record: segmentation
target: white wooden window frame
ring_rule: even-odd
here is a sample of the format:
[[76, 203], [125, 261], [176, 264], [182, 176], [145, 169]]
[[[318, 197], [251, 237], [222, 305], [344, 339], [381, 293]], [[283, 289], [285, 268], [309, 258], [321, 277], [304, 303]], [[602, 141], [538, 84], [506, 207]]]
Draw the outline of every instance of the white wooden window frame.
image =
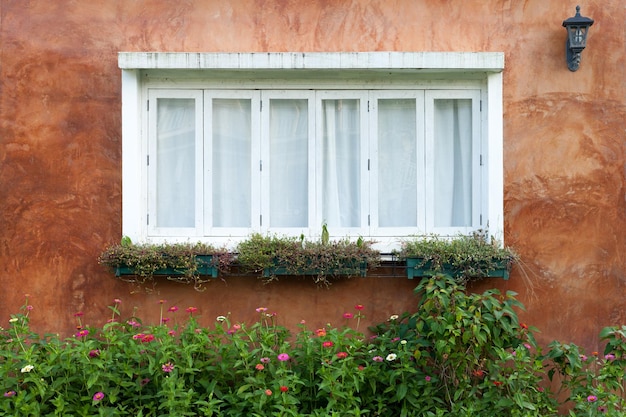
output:
[[[119, 52], [118, 63], [122, 71], [122, 233], [135, 241], [186, 241], [196, 237], [213, 242], [236, 243], [237, 237], [208, 235], [205, 225], [196, 226], [203, 236], [152, 236], [146, 217], [149, 209], [148, 184], [148, 170], [145, 159], [148, 152], [147, 128], [149, 123], [146, 111], [148, 89], [157, 86], [171, 89], [186, 88], [248, 88], [252, 85], [259, 89], [276, 87], [366, 90], [373, 88], [443, 90], [480, 87], [481, 154], [484, 174], [480, 185], [482, 221], [481, 226], [489, 229], [490, 234], [503, 240], [503, 147], [502, 72], [504, 68], [504, 54], [500, 52], [418, 52], [304, 53], [191, 53]], [[381, 250], [397, 248], [402, 235], [379, 239]]]

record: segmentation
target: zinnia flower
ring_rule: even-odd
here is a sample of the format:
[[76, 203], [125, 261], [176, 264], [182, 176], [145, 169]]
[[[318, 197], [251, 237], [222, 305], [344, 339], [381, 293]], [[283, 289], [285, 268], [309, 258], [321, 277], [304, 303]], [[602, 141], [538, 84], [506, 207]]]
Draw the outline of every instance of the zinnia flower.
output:
[[113, 300], [114, 304], [120, 304], [122, 303], [121, 299], [117, 298], [116, 298]]
[[4, 393], [4, 397], [8, 397], [6, 398], [12, 397], [16, 395], [16, 392], [12, 390], [10, 391], [8, 391]]
[[263, 369], [265, 368], [264, 365], [259, 363], [260, 364], [256, 364], [255, 368], [259, 371], [265, 370]]
[[190, 314], [192, 314], [197, 311], [197, 308], [195, 307], [188, 307], [185, 311], [189, 313]]
[[267, 396], [271, 396], [272, 395], [272, 391], [270, 389], [266, 389], [265, 392], [265, 393]]
[[378, 362], [382, 362], [384, 359], [380, 356], [374, 356], [372, 359], [373, 361]]
[[257, 309], [256, 307], [256, 312], [260, 313], [262, 312], [266, 312], [267, 310], [267, 308], [265, 307], [258, 307]]
[[105, 396], [103, 392], [96, 392], [93, 396], [93, 400], [94, 402], [98, 402], [102, 400], [104, 397]]
[[260, 362], [266, 364], [270, 362], [270, 358], [266, 357], [264, 357], [260, 359]]
[[86, 330], [80, 330], [80, 331], [76, 333], [76, 337], [84, 337], [88, 335], [89, 333], [89, 331], [85, 329]]
[[328, 348], [332, 347], [335, 344], [331, 341], [324, 341], [322, 344], [323, 347]]
[[283, 385], [284, 386], [280, 386], [280, 391], [282, 392], [286, 392], [288, 391], [288, 387]]
[[364, 306], [360, 304], [356, 304], [354, 308], [357, 310], [359, 310], [359, 311], [364, 309]]
[[389, 361], [394, 361], [397, 357], [398, 356], [394, 353], [391, 353], [387, 355], [386, 360]]
[[430, 382], [431, 381], [431, 377], [429, 376], [425, 376], [425, 380], [426, 382]]
[[178, 307], [176, 306], [172, 306], [168, 308], [168, 312], [174, 312], [178, 311]]
[[326, 336], [326, 330], [322, 328], [316, 330], [316, 334], [319, 338], [320, 337]]
[[343, 351], [341, 352], [339, 352], [336, 354], [337, 358], [342, 359], [346, 358], [348, 355], [348, 353]]
[[613, 354], [608, 354], [604, 356], [605, 360], [613, 360], [615, 359], [615, 355]]
[[85, 314], [81, 311], [77, 312], [74, 315], [74, 317], [80, 317], [84, 315]]
[[216, 321], [220, 322], [224, 322], [226, 319], [226, 317], [222, 315], [216, 317]]
[[391, 315], [389, 319], [391, 321], [397, 320], [399, 317], [398, 315], [394, 314], [395, 315]]
[[173, 370], [175, 366], [169, 362], [168, 362], [164, 364], [163, 363], [162, 368], [163, 372], [169, 373]]
[[92, 351], [91, 349], [88, 355], [90, 356], [88, 357], [94, 358], [99, 356], [100, 355], [100, 351], [97, 349], [93, 349]]
[[353, 314], [348, 312], [347, 312], [343, 314], [343, 318], [349, 319], [353, 318]]
[[286, 353], [282, 353], [278, 355], [277, 359], [280, 361], [286, 361], [290, 359], [289, 355]]
[[9, 319], [10, 324], [11, 323], [14, 323], [18, 321], [18, 318], [14, 318], [16, 317]]
[[590, 402], [596, 402], [597, 400], [597, 396], [593, 395], [590, 395], [587, 397], [587, 401]]

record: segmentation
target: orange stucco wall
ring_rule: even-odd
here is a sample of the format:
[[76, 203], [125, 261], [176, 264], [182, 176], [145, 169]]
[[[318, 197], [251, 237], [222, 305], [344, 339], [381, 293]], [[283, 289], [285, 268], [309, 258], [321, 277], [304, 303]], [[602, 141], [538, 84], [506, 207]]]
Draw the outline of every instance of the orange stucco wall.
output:
[[236, 277], [213, 282], [203, 294], [185, 286], [161, 285], [159, 294], [136, 293], [97, 264], [96, 257], [107, 244], [118, 241], [121, 234], [121, 155], [120, 72], [117, 66], [117, 51], [233, 52], [280, 51], [501, 51], [505, 52], [504, 89], [505, 240], [523, 256], [523, 268], [516, 268], [510, 281], [487, 281], [474, 286], [477, 291], [492, 285], [517, 291], [528, 310], [522, 318], [543, 330], [539, 337], [544, 343], [556, 338], [597, 348], [596, 332], [605, 325], [626, 324], [626, 191], [625, 187], [626, 89], [625, 9], [623, 0], [583, 1], [581, 13], [595, 19], [579, 71], [569, 72], [564, 61], [565, 32], [560, 23], [574, 14], [576, 2], [536, 0], [218, 0], [52, 1], [0, 0], [0, 317], [6, 318], [22, 304], [24, 292], [30, 294], [32, 323], [40, 330], [67, 332], [74, 324], [72, 313], [84, 310], [87, 323], [101, 323], [108, 314], [106, 306], [115, 297], [121, 298], [128, 315], [136, 305], [139, 315], [157, 321], [158, 299], [167, 299], [169, 304], [198, 307], [205, 321], [230, 312], [235, 320], [249, 320], [260, 305], [278, 313], [282, 324], [294, 325], [304, 319], [313, 326], [342, 323], [341, 314], [363, 303], [368, 320], [381, 320], [414, 306], [413, 282], [389, 270], [386, 277], [357, 278], [323, 290], [297, 280], [284, 280], [266, 287], [254, 277]]

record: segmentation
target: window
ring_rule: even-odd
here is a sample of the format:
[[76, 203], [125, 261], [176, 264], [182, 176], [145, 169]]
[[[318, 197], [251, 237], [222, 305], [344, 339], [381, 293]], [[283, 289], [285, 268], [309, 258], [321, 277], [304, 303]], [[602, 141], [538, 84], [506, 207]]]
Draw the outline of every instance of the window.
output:
[[[177, 63], [183, 54], [121, 54], [119, 63], [123, 70], [123, 233], [137, 240], [234, 239], [256, 232], [316, 236], [325, 222], [334, 236], [367, 236], [391, 248], [405, 235], [431, 233], [450, 235], [485, 228], [497, 233], [502, 231], [501, 55], [484, 57], [497, 63], [491, 70], [470, 62], [471, 68], [459, 73], [459, 68], [423, 72], [396, 67], [392, 54], [369, 53], [367, 64], [355, 66], [350, 62], [328, 63], [325, 59], [350, 58], [352, 54], [269, 54], [269, 62], [241, 64], [267, 54], [190, 54], [199, 59]], [[312, 67], [294, 69], [282, 63], [287, 56], [309, 58], [314, 63], [294, 64]], [[270, 62], [272, 57], [283, 59], [278, 64]], [[227, 62], [237, 58], [236, 66]], [[439, 53], [429, 59], [437, 61]]]

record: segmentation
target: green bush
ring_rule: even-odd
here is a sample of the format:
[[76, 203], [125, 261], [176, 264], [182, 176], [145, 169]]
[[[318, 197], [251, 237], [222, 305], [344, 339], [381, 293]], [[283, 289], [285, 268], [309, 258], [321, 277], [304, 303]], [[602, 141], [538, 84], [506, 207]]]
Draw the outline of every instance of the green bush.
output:
[[55, 335], [40, 335], [30, 331], [28, 298], [21, 312], [10, 317], [8, 328], [0, 330], [0, 416], [310, 416], [424, 416], [428, 417], [557, 416], [557, 396], [541, 383], [547, 375], [561, 374], [572, 416], [623, 415], [624, 366], [626, 359], [626, 328], [606, 328], [601, 335], [608, 344], [604, 354], [587, 358], [577, 346], [554, 343], [544, 355], [533, 338], [534, 329], [518, 321], [517, 310], [523, 307], [512, 292], [501, 294], [494, 289], [481, 294], [470, 294], [451, 277], [437, 276], [422, 281], [416, 289], [421, 299], [416, 312], [396, 315], [371, 328], [371, 337], [358, 331], [366, 308], [359, 304], [338, 319], [344, 326], [310, 329], [302, 322], [295, 333], [277, 323], [282, 318], [264, 307], [257, 308], [258, 320], [249, 324], [238, 322], [228, 315], [216, 317], [213, 326], [203, 327], [197, 323], [197, 308], [190, 307], [184, 312], [162, 300], [158, 325], [145, 325], [133, 314], [122, 319], [122, 301], [114, 300], [108, 322], [99, 328], [82, 325], [82, 311], [75, 314], [77, 325], [74, 336], [63, 339]]

